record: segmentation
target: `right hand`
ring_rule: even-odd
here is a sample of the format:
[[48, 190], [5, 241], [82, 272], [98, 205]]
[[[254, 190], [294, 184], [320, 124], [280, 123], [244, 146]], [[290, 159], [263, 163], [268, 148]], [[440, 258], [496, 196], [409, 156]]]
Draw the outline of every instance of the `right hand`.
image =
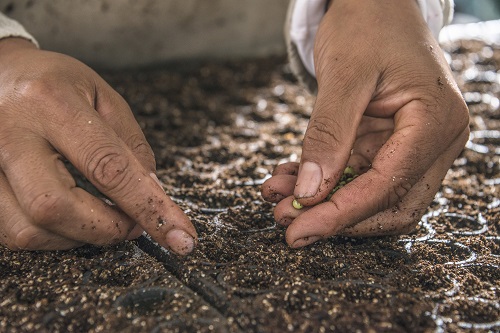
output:
[[[138, 237], [144, 230], [161, 245], [179, 254], [187, 254], [192, 250], [197, 236], [194, 228], [185, 214], [166, 195], [157, 182], [154, 155], [125, 100], [91, 69], [73, 58], [60, 54], [37, 49], [31, 42], [17, 38], [0, 39], [0, 244], [12, 249], [48, 250], [73, 248], [85, 244], [106, 245]], [[101, 192], [116, 203], [114, 208], [75, 185], [75, 181], [64, 165], [64, 160], [68, 160]]]
[[[316, 101], [304, 138], [300, 164], [286, 164], [278, 167], [270, 178], [263, 185], [262, 194], [266, 200], [277, 203], [274, 212], [277, 222], [287, 226], [286, 238], [291, 247], [301, 247], [339, 234], [362, 237], [401, 234], [413, 231], [438, 190], [448, 170], [462, 150], [469, 137], [469, 112], [438, 43], [432, 35], [415, 0], [334, 0], [330, 5], [318, 28], [315, 40], [314, 59], [318, 90]], [[324, 201], [336, 185], [347, 165], [351, 165], [361, 175]], [[295, 198], [305, 209], [294, 209], [291, 202]]]

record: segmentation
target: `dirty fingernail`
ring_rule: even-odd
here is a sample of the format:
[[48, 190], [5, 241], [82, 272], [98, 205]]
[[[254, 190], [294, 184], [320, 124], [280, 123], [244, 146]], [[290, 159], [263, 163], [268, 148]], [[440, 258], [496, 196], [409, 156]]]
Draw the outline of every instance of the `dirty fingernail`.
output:
[[166, 236], [166, 241], [172, 251], [180, 255], [186, 255], [193, 251], [195, 243], [191, 235], [184, 231], [179, 229], [173, 229], [168, 232]]
[[150, 177], [155, 181], [162, 190], [164, 190], [162, 184], [158, 178], [155, 173], [150, 173]]
[[298, 248], [306, 246], [311, 244], [321, 239], [321, 237], [319, 236], [308, 236], [310, 237], [305, 237], [297, 240], [291, 244], [291, 247], [294, 248]]
[[296, 198], [306, 198], [314, 196], [317, 192], [322, 181], [322, 176], [323, 178], [321, 167], [317, 163], [311, 162], [304, 162], [299, 173], [297, 181], [297, 185], [295, 189], [294, 194]]

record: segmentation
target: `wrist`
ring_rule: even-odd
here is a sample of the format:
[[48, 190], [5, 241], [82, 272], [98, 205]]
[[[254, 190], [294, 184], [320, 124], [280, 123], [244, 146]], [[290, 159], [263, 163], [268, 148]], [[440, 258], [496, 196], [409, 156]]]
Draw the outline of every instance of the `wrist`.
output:
[[338, 11], [343, 15], [356, 15], [357, 12], [364, 11], [375, 14], [377, 12], [389, 15], [394, 15], [398, 17], [402, 15], [408, 15], [408, 11], [413, 15], [426, 18], [424, 11], [428, 10], [426, 5], [422, 9], [420, 3], [426, 3], [426, 0], [365, 0], [361, 1], [343, 0], [327, 0], [326, 5], [326, 13], [333, 11], [333, 10]]
[[396, 19], [413, 16], [422, 18], [436, 40], [438, 40], [440, 30], [446, 25], [450, 23], [453, 16], [453, 12], [454, 0], [365, 0], [361, 1], [343, 0], [326, 0], [325, 5], [325, 15], [329, 13], [340, 9], [341, 13], [351, 13], [351, 15], [359, 11], [368, 10], [369, 12], [382, 11], [383, 17], [377, 21], [380, 22], [385, 21], [392, 16]]
[[6, 38], [0, 39], [0, 62], [7, 57], [12, 54], [16, 52], [24, 50], [37, 49], [37, 46], [30, 41], [26, 39], [19, 37], [10, 37]]
[[18, 49], [23, 48], [38, 48], [35, 44], [28, 40], [24, 38], [20, 37], [6, 37], [8, 38], [4, 38], [0, 39], [0, 54], [1, 54], [10, 50]]

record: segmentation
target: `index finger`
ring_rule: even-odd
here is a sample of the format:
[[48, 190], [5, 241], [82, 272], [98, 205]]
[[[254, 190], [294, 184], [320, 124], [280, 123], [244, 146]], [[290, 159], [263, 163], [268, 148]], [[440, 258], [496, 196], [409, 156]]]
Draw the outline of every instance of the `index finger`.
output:
[[150, 170], [146, 170], [130, 149], [119, 137], [111, 127], [102, 120], [97, 112], [82, 98], [74, 95], [67, 97], [65, 103], [54, 106], [59, 108], [63, 105], [72, 105], [61, 112], [61, 117], [50, 123], [51, 129], [47, 133], [48, 138], [52, 145], [72, 163], [97, 189], [108, 197], [124, 212], [135, 221], [162, 246], [169, 248], [179, 254], [186, 254], [192, 251], [196, 237], [196, 231], [185, 214], [165, 193]]

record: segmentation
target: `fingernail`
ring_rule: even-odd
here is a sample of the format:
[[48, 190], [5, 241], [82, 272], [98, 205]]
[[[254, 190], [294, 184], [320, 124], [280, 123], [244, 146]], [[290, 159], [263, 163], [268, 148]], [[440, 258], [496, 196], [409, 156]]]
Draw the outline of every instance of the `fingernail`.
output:
[[297, 185], [295, 189], [294, 194], [296, 198], [306, 198], [314, 196], [317, 192], [322, 181], [322, 172], [321, 167], [317, 164], [313, 162], [303, 162], [297, 181]]
[[164, 190], [163, 187], [162, 183], [160, 181], [156, 175], [155, 173], [150, 173], [150, 177], [153, 178], [153, 179], [158, 185], [162, 190]]
[[321, 239], [321, 237], [319, 236], [308, 236], [310, 237], [305, 237], [297, 240], [290, 246], [293, 248], [298, 248], [306, 246], [311, 244]]
[[166, 236], [166, 241], [172, 251], [180, 255], [186, 255], [193, 251], [194, 247], [194, 240], [191, 235], [184, 231], [179, 229], [173, 229], [168, 232]]

